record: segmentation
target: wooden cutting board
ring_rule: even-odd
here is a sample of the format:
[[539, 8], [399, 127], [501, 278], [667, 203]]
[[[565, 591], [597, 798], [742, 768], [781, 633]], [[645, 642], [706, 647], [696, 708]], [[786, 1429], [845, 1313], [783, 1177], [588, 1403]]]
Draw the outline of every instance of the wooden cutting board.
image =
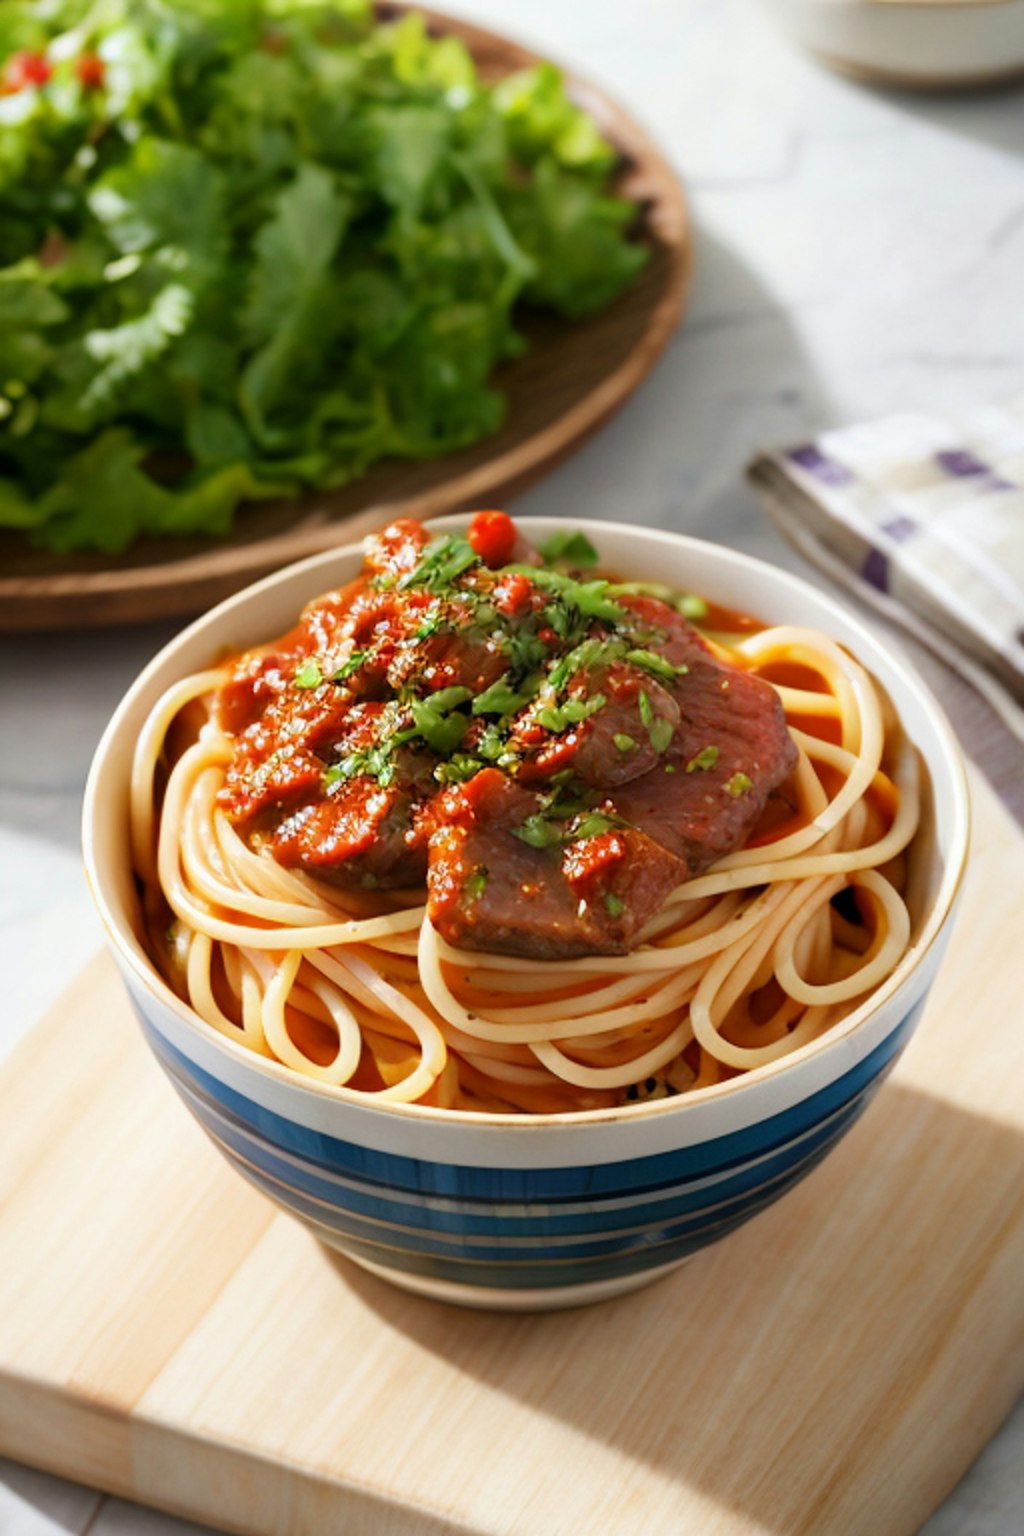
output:
[[998, 1426], [1024, 1383], [1024, 951], [1024, 839], [983, 784], [975, 781], [975, 854], [955, 940], [919, 1032], [896, 1073], [839, 1149], [780, 1204], [652, 1289], [591, 1309], [538, 1317], [465, 1313], [392, 1290], [324, 1249], [243, 1183], [206, 1143], [144, 1052], [110, 963], [97, 959], [0, 1074], [0, 1451], [58, 1473], [250, 1536], [395, 1536], [485, 1533], [753, 1536], [900, 1536], [917, 1530]]

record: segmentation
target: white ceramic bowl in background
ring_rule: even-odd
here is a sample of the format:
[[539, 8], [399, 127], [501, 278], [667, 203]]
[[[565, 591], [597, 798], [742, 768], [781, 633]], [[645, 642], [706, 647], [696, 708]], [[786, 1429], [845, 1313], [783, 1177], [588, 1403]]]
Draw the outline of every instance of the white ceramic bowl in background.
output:
[[967, 88], [1006, 82], [1024, 75], [1024, 0], [763, 0], [790, 36], [835, 68], [878, 83], [921, 89]]
[[[846, 643], [887, 689], [926, 764], [930, 785], [913, 873], [914, 938], [909, 952], [891, 977], [846, 1020], [790, 1057], [698, 1094], [593, 1113], [524, 1117], [370, 1103], [346, 1091], [312, 1083], [228, 1040], [202, 1022], [168, 987], [143, 948], [129, 851], [128, 786], [133, 745], [150, 707], [172, 682], [223, 654], [266, 641], [290, 628], [305, 601], [355, 576], [362, 560], [358, 544], [307, 560], [256, 584], [213, 609], [162, 650], [127, 693], [97, 749], [85, 797], [84, 844], [90, 884], [146, 1038], [180, 1095], [218, 1147], [249, 1180], [349, 1257], [401, 1285], [442, 1299], [484, 1306], [538, 1308], [598, 1300], [652, 1280], [768, 1205], [819, 1161], [858, 1115], [910, 1036], [943, 952], [966, 855], [968, 820], [966, 785], [957, 745], [940, 710], [916, 675], [847, 610], [790, 574], [724, 548], [648, 529], [574, 520], [594, 541], [605, 567], [630, 578], [656, 578], [772, 621], [814, 625]], [[522, 527], [538, 541], [566, 524], [525, 518]], [[436, 529], [465, 527], [465, 517], [433, 522]]]

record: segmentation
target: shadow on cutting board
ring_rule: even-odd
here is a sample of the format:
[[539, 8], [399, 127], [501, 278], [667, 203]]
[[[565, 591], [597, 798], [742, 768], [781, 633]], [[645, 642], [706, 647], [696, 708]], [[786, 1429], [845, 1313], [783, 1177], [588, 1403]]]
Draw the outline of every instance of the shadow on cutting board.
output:
[[[1024, 1269], [1024, 1135], [1015, 1126], [968, 1112], [913, 1088], [892, 1083], [836, 1151], [777, 1206], [652, 1288], [595, 1308], [537, 1317], [467, 1312], [398, 1294], [325, 1249], [322, 1254], [372, 1313], [477, 1387], [467, 1421], [465, 1394], [434, 1393], [430, 1435], [437, 1449], [436, 1494], [458, 1470], [450, 1444], [472, 1465], [479, 1458], [509, 1491], [492, 1529], [528, 1530], [527, 1509], [558, 1512], [546, 1531], [594, 1530], [594, 1492], [601, 1487], [599, 1530], [752, 1531], [788, 1536], [915, 1532], [1008, 1412], [1024, 1379], [1024, 1333], [1019, 1278]], [[403, 1389], [402, 1419], [415, 1426], [422, 1406], [415, 1377]], [[744, 1522], [701, 1523], [703, 1501], [744, 1516]]]

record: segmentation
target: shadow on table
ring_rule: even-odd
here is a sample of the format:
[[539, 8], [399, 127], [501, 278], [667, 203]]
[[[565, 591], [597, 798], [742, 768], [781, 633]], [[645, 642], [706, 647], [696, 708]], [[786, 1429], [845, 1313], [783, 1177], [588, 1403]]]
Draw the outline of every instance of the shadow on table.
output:
[[883, 102], [931, 124], [937, 128], [964, 138], [969, 138], [1011, 155], [1024, 156], [1024, 80], [1000, 85], [947, 92], [918, 92], [850, 80], [850, 88], [867, 92]]
[[[835, 409], [789, 315], [751, 267], [725, 242], [698, 224], [695, 230], [695, 279], [689, 311], [652, 374], [606, 426], [563, 465], [517, 499], [513, 509], [518, 515], [584, 516], [658, 527], [749, 547], [752, 539], [763, 540], [768, 527], [743, 481], [743, 468], [756, 445], [798, 441], [831, 422]], [[777, 536], [768, 530], [768, 540], [781, 549]]]

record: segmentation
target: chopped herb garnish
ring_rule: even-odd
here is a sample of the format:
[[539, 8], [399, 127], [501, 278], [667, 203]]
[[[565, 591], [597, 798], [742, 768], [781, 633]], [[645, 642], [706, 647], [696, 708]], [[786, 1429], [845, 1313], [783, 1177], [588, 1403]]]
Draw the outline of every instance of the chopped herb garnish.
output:
[[621, 817], [613, 813], [597, 812], [590, 812], [574, 825], [572, 833], [573, 841], [602, 835], [612, 830], [625, 828], [631, 825]]
[[663, 717], [658, 717], [649, 728], [649, 735], [652, 747], [660, 755], [667, 750], [673, 738], [674, 728], [671, 722]]
[[590, 638], [583, 641], [559, 659], [548, 675], [548, 682], [557, 694], [577, 671], [591, 671], [599, 665], [606, 665], [621, 657], [625, 649], [621, 641]]
[[689, 667], [684, 663], [676, 665], [661, 655], [648, 649], [639, 648], [626, 651], [626, 659], [656, 676], [671, 682], [689, 671]]
[[308, 658], [296, 672], [293, 679], [294, 686], [303, 689], [313, 689], [320, 686], [323, 681], [323, 676], [318, 661], [314, 658]]
[[530, 846], [540, 849], [552, 846], [562, 841], [562, 833], [558, 828], [539, 814], [529, 816], [520, 827], [513, 829], [515, 835]]
[[627, 733], [618, 732], [613, 735], [613, 742], [615, 746], [620, 752], [625, 753], [633, 750], [636, 746], [635, 739]]
[[626, 903], [621, 897], [612, 892], [607, 892], [604, 897], [604, 905], [609, 915], [613, 918], [617, 918], [621, 916], [625, 910]]
[[479, 562], [479, 558], [466, 537], [459, 534], [452, 534], [432, 540], [427, 546], [421, 559], [415, 567], [402, 576], [395, 586], [398, 591], [421, 588], [437, 592], [445, 592], [451, 589], [457, 578], [471, 566]]
[[410, 705], [416, 727], [431, 748], [443, 756], [449, 755], [461, 742], [469, 723], [468, 717], [458, 711], [455, 707], [472, 697], [472, 691], [465, 687], [452, 687], [442, 690], [424, 699], [414, 699]]
[[446, 622], [445, 612], [443, 606], [439, 604], [435, 604], [429, 609], [415, 632], [413, 638], [419, 640], [429, 638], [440, 630]]
[[475, 751], [482, 758], [489, 761], [494, 761], [501, 757], [506, 749], [505, 739], [496, 723], [487, 725], [476, 742]]
[[[472, 711], [473, 715], [492, 714], [507, 717], [515, 714], [533, 697], [529, 691], [517, 691], [511, 687], [506, 674], [490, 686], [473, 700]], [[539, 687], [539, 676], [536, 683]]]
[[513, 673], [526, 673], [531, 672], [548, 658], [548, 649], [537, 635], [525, 628], [518, 628], [503, 636], [501, 643], [501, 649], [507, 660]]
[[732, 797], [737, 798], [746, 794], [753, 789], [753, 782], [746, 773], [740, 771], [733, 774], [731, 778], [724, 785], [726, 792]]
[[574, 619], [571, 610], [567, 607], [554, 604], [544, 606], [543, 613], [544, 622], [561, 638], [567, 638], [574, 626]]
[[331, 674], [330, 681], [340, 683], [347, 681], [364, 663], [370, 657], [371, 653], [370, 649], [356, 650], [344, 663]]
[[703, 748], [687, 762], [685, 772], [690, 773], [697, 771], [708, 771], [716, 765], [719, 755], [719, 748], [714, 745], [708, 745]]
[[578, 531], [560, 531], [549, 538], [539, 551], [547, 564], [552, 565], [562, 560], [577, 569], [588, 569], [598, 564], [599, 558], [598, 553], [584, 534]]
[[642, 722], [646, 728], [652, 747], [660, 754], [666, 751], [674, 736], [674, 727], [670, 721], [663, 717], [657, 716], [646, 692], [641, 691], [638, 698], [639, 711]]
[[555, 571], [527, 566], [509, 566], [508, 571], [524, 573], [541, 589], [555, 594], [564, 602], [576, 608], [582, 616], [617, 625], [626, 624], [628, 617], [626, 611], [608, 596], [609, 582], [602, 578], [583, 583]]
[[408, 728], [394, 732], [369, 748], [352, 752], [328, 768], [324, 776], [324, 787], [329, 792], [338, 785], [356, 777], [367, 776], [373, 778], [381, 787], [388, 788], [394, 779], [398, 768], [393, 756], [395, 749], [416, 735], [415, 729]]
[[675, 765], [671, 763], [667, 763], [664, 767], [664, 772], [667, 774], [675, 774], [677, 770]]
[[681, 594], [675, 600], [675, 605], [677, 609], [683, 616], [692, 621], [696, 621], [706, 618], [708, 614], [708, 604], [703, 598], [695, 594]]
[[489, 876], [487, 868], [479, 865], [470, 875], [465, 882], [464, 890], [468, 899], [475, 901], [479, 899], [487, 885]]
[[546, 729], [557, 734], [569, 726], [582, 723], [605, 705], [606, 699], [604, 695], [599, 693], [586, 700], [580, 699], [569, 700], [559, 706], [547, 706], [537, 711], [534, 717], [537, 722]]
[[456, 752], [451, 758], [436, 765], [434, 769], [434, 779], [443, 784], [448, 784], [465, 782], [473, 777], [487, 765], [480, 758], [466, 753]]

